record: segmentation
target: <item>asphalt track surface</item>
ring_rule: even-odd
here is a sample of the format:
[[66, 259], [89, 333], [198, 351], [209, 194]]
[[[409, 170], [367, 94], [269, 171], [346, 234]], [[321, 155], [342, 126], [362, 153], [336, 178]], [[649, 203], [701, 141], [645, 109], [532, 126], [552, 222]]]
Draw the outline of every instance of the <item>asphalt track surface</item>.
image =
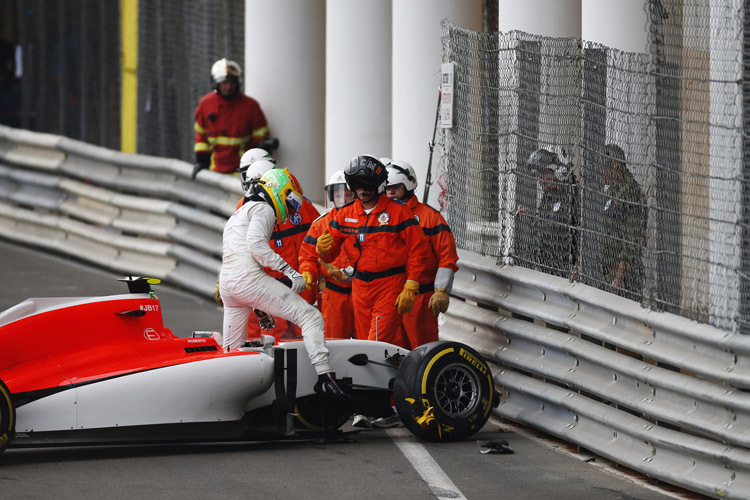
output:
[[[468, 441], [456, 443], [422, 443], [403, 429], [359, 431], [346, 424], [346, 441], [335, 443], [318, 441], [201, 443], [10, 449], [0, 456], [0, 500], [31, 499], [79, 500], [84, 499], [329, 499], [487, 499], [540, 500], [593, 499], [656, 500], [700, 497], [667, 489], [652, 481], [616, 470], [597, 457], [570, 451], [568, 445], [494, 419]], [[68, 258], [26, 248], [0, 239], [0, 311], [31, 297], [108, 295], [126, 292], [126, 285], [117, 281], [118, 273], [91, 267]], [[193, 330], [221, 330], [222, 310], [213, 302], [165, 284], [155, 288], [162, 305], [165, 325], [178, 336], [189, 336]], [[515, 454], [482, 454], [476, 440], [506, 439]]]

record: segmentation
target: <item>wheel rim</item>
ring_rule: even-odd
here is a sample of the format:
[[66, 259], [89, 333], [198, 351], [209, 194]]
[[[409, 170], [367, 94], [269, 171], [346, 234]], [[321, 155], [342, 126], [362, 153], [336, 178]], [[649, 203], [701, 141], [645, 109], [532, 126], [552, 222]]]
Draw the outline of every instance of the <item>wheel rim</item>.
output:
[[444, 367], [438, 374], [435, 380], [434, 392], [436, 404], [444, 414], [452, 418], [461, 418], [472, 413], [478, 404], [480, 391], [478, 379], [465, 365], [454, 363]]

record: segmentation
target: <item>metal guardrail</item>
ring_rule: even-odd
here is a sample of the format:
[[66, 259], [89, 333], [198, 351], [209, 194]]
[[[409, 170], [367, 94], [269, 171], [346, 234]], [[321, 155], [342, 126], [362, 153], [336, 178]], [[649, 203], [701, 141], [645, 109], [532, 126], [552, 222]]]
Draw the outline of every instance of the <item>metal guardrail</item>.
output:
[[[469, 343], [492, 362], [496, 383], [504, 389], [497, 415], [546, 431], [649, 476], [716, 498], [750, 498], [750, 337], [723, 331], [676, 315], [645, 310], [636, 303], [578, 283], [514, 266], [498, 267], [493, 260], [461, 250], [450, 310], [441, 318], [441, 338]], [[223, 225], [242, 193], [237, 178], [202, 171], [195, 182], [189, 179], [191, 166], [180, 161], [119, 153], [64, 138], [0, 127], [0, 237], [68, 254], [123, 273], [156, 276], [209, 297], [219, 268]]]
[[644, 474], [715, 498], [750, 498], [750, 337], [728, 332], [675, 315], [642, 309], [638, 304], [579, 283], [514, 266], [498, 267], [489, 259], [462, 250], [453, 295], [463, 300], [453, 300], [441, 327], [441, 337], [468, 342], [499, 366], [494, 379], [504, 389], [498, 415], [553, 434]]
[[224, 223], [234, 210], [242, 191], [238, 178], [207, 171], [200, 172], [195, 181], [190, 179], [193, 166], [183, 161], [117, 152], [67, 138], [0, 126], [0, 237], [60, 252], [124, 273], [157, 277], [209, 297], [220, 268], [222, 248], [221, 240]]

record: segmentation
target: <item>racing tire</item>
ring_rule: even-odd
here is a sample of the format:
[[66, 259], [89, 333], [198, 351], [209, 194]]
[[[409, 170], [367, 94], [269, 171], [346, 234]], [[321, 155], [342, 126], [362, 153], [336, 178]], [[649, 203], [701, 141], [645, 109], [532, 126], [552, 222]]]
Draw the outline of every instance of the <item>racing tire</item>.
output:
[[475, 350], [459, 342], [437, 341], [423, 345], [410, 352], [399, 368], [394, 384], [394, 401], [399, 416], [406, 428], [419, 438], [430, 441], [460, 441], [466, 439], [481, 429], [490, 417], [496, 396], [492, 374], [487, 364]]
[[13, 406], [12, 397], [10, 392], [6, 385], [0, 379], [0, 453], [2, 453], [11, 441], [14, 435], [15, 423], [15, 410]]
[[322, 397], [315, 395], [298, 399], [293, 412], [298, 416], [295, 420], [298, 428], [316, 431], [331, 431], [336, 430], [343, 426], [348, 420], [352, 413], [348, 405], [343, 404], [330, 401], [322, 401]]

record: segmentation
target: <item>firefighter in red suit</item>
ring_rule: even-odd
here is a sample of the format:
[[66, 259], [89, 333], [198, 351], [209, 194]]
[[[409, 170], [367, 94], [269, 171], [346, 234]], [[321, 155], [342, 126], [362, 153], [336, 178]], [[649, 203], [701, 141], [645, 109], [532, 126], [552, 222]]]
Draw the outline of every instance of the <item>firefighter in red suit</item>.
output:
[[357, 336], [363, 339], [366, 331], [368, 340], [380, 340], [404, 347], [409, 347], [403, 331], [401, 315], [412, 310], [419, 285], [418, 280], [428, 256], [428, 243], [411, 210], [400, 201], [388, 198], [384, 192], [387, 179], [386, 168], [378, 158], [370, 155], [360, 155], [351, 159], [344, 170], [347, 184], [357, 197], [355, 201], [339, 209], [326, 231], [317, 239], [316, 250], [325, 262], [331, 262], [338, 254], [345, 241], [352, 243], [343, 246], [353, 267], [353, 286], [352, 290]]
[[438, 314], [447, 310], [449, 303], [449, 293], [452, 287], [454, 274], [458, 269], [456, 264], [458, 260], [455, 239], [447, 223], [440, 213], [428, 205], [420, 202], [414, 194], [417, 184], [415, 171], [406, 161], [394, 160], [387, 165], [388, 179], [386, 190], [387, 196], [402, 200], [413, 212], [429, 242], [428, 257], [424, 264], [424, 268], [418, 279], [419, 283], [419, 293], [416, 298], [414, 307], [411, 312], [403, 315], [403, 325], [412, 350], [425, 343], [438, 340]]
[[356, 335], [352, 297], [352, 279], [342, 271], [349, 267], [347, 252], [343, 251], [329, 264], [322, 261], [316, 251], [317, 240], [325, 231], [339, 208], [355, 199], [355, 195], [347, 187], [343, 170], [334, 173], [326, 184], [327, 204], [332, 206], [329, 211], [314, 221], [304, 239], [299, 256], [300, 272], [313, 290], [315, 281], [319, 284], [320, 294], [318, 301], [324, 320], [326, 338], [348, 339]]
[[[320, 216], [319, 212], [307, 198], [303, 198], [303, 203], [298, 213], [292, 214], [286, 222], [275, 225], [269, 241], [270, 247], [288, 263], [294, 270], [299, 270], [299, 263], [298, 258], [303, 241], [312, 222]], [[244, 188], [248, 187], [252, 181], [258, 179], [269, 170], [276, 168], [276, 161], [265, 151], [256, 147], [244, 154], [240, 162], [239, 171]], [[251, 313], [248, 324], [247, 340], [254, 340], [260, 338], [261, 333], [271, 334], [278, 338], [291, 338], [301, 336], [301, 331], [298, 326], [281, 318], [274, 318], [275, 326], [271, 331], [262, 332], [255, 313]], [[306, 289], [299, 293], [309, 304], [314, 304], [317, 299], [316, 289], [310, 290]], [[268, 275], [288, 285], [289, 281], [284, 274], [269, 268], [263, 268]], [[288, 174], [298, 192], [302, 193], [302, 189], [298, 180], [292, 173]], [[237, 209], [241, 207], [245, 198], [238, 201]]]
[[195, 111], [195, 143], [194, 148], [196, 160], [192, 175], [194, 179], [199, 171], [207, 168], [220, 173], [232, 173], [236, 171], [242, 155], [247, 150], [257, 145], [261, 145], [268, 134], [266, 118], [257, 101], [241, 92], [242, 74], [240, 66], [234, 61], [222, 59], [212, 65], [211, 75], [215, 90], [202, 97]]

